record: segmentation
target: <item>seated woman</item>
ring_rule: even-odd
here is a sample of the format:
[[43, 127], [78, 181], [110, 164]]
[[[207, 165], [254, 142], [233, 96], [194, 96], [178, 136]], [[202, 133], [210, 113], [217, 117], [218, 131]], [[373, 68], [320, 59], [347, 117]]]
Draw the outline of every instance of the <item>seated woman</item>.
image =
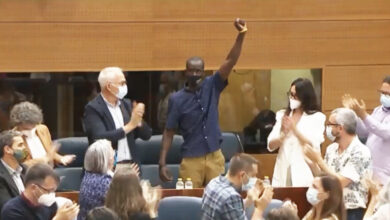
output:
[[26, 159], [23, 163], [30, 166], [38, 162], [49, 163], [53, 163], [58, 164], [67, 165], [75, 159], [75, 155], [59, 155], [56, 150], [53, 146], [50, 133], [48, 128], [42, 123], [43, 119], [43, 115], [41, 109], [35, 104], [27, 101], [16, 104], [12, 109], [10, 113], [10, 123], [14, 126], [14, 130], [20, 131], [23, 135], [23, 138], [28, 151], [28, 155]]
[[138, 176], [134, 171], [127, 169], [118, 169], [115, 174], [106, 196], [105, 206], [115, 211], [121, 220], [145, 220], [156, 219], [157, 215], [157, 205], [161, 197], [160, 191], [152, 188], [147, 189], [143, 189], [140, 184]]
[[106, 193], [107, 192], [112, 179], [114, 162], [114, 151], [111, 145], [111, 142], [107, 140], [98, 140], [91, 145], [90, 145], [85, 155], [84, 163], [85, 173], [82, 182], [81, 182], [79, 198], [80, 210], [78, 217], [79, 220], [86, 218], [87, 213], [91, 210], [96, 207], [103, 206]]
[[306, 195], [308, 202], [314, 207], [304, 216], [303, 220], [346, 220], [346, 212], [343, 199], [343, 189], [340, 182], [337, 177], [327, 175], [315, 177], [312, 184], [309, 188]]
[[301, 78], [292, 81], [288, 94], [289, 102], [286, 109], [281, 110], [276, 113], [276, 123], [268, 137], [268, 151], [274, 151], [279, 149], [274, 169], [272, 184], [275, 187], [282, 187], [291, 186], [298, 187], [309, 186], [314, 178], [311, 170], [307, 163], [302, 150], [304, 145], [308, 143], [314, 147], [316, 151], [320, 151], [320, 145], [324, 140], [323, 133], [325, 129], [325, 122], [326, 118], [324, 114], [320, 112], [314, 88], [310, 80]]

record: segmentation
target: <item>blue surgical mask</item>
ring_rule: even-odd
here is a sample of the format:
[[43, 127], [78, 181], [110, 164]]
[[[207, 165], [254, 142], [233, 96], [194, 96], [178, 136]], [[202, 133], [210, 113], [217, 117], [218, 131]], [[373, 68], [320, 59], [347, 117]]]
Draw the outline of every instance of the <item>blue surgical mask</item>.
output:
[[381, 104], [386, 108], [390, 108], [390, 95], [387, 95], [381, 94], [380, 99]]
[[309, 187], [306, 193], [306, 196], [307, 200], [310, 204], [314, 206], [318, 204], [321, 201], [318, 198], [318, 190], [313, 188], [314, 187]]
[[257, 179], [256, 177], [253, 177], [249, 178], [249, 179], [248, 183], [242, 185], [242, 191], [246, 191], [254, 187], [256, 183]]

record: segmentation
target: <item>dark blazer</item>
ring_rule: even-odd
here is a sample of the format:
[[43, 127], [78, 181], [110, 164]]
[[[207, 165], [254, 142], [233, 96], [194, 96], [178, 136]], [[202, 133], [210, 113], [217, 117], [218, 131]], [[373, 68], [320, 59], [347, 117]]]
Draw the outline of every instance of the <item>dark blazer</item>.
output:
[[[11, 199], [15, 197], [20, 195], [17, 187], [12, 177], [9, 172], [0, 160], [0, 210], [1, 210], [5, 203]], [[21, 177], [23, 181], [24, 179], [24, 175], [27, 169], [24, 165], [21, 165], [23, 169]]]
[[[83, 122], [84, 129], [88, 137], [89, 143], [90, 144], [99, 139], [107, 139], [111, 141], [114, 149], [117, 149], [117, 144], [120, 139], [124, 138], [125, 134], [124, 130], [122, 128], [116, 129], [114, 121], [108, 108], [101, 94], [100, 94], [88, 103], [85, 107]], [[135, 141], [138, 137], [144, 140], [149, 140], [152, 134], [152, 130], [144, 121], [141, 127], [136, 128], [131, 132], [127, 134], [127, 139], [130, 150], [131, 155], [133, 160], [139, 164], [139, 159], [137, 156], [137, 150], [135, 145]], [[122, 99], [120, 101], [120, 105], [125, 125], [131, 120], [132, 106], [129, 100]]]

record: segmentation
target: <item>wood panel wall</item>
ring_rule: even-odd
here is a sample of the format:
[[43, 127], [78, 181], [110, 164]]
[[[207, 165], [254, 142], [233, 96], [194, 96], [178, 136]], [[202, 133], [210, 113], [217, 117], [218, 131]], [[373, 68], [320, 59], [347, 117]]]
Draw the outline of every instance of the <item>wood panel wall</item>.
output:
[[332, 110], [338, 107], [342, 107], [341, 99], [342, 95], [348, 93], [359, 99], [363, 99], [367, 106], [367, 110], [371, 111], [380, 104], [379, 99], [381, 94], [376, 90], [381, 87], [383, 78], [390, 74], [390, 65], [362, 65], [358, 66], [328, 66], [323, 69], [322, 91], [322, 109], [328, 116]]
[[296, 68], [321, 68], [328, 65], [361, 65], [388, 64], [390, 59], [390, 1], [384, 0], [341, 0], [330, 3], [326, 1], [293, 0], [285, 1], [264, 0], [260, 1], [250, 0], [189, 0], [185, 1], [179, 0], [99, 0], [1, 0], [0, 5], [0, 72], [41, 71], [97, 71], [106, 66], [118, 65], [127, 70], [176, 70], [183, 69], [186, 58], [193, 55], [199, 55], [205, 57], [207, 69], [217, 69], [232, 45], [236, 35], [232, 22], [235, 17], [241, 17], [248, 20], [249, 29], [241, 58], [236, 68], [243, 69]]

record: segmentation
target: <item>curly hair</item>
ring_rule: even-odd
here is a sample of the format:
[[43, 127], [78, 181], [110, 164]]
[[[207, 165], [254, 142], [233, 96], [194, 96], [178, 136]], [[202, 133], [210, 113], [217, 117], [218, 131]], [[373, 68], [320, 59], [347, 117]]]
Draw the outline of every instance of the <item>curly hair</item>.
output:
[[12, 107], [10, 114], [10, 121], [12, 126], [17, 126], [23, 124], [32, 124], [34, 125], [39, 124], [43, 122], [43, 117], [42, 110], [35, 104], [27, 101], [16, 104]]

